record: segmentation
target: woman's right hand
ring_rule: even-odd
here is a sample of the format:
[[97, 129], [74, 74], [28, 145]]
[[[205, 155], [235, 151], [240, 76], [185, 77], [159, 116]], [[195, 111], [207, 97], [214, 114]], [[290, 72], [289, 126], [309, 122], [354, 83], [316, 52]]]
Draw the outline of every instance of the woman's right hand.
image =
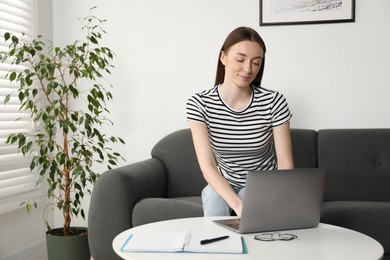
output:
[[242, 212], [242, 205], [243, 205], [241, 200], [241, 203], [235, 208], [233, 208], [234, 211], [239, 218], [241, 218]]

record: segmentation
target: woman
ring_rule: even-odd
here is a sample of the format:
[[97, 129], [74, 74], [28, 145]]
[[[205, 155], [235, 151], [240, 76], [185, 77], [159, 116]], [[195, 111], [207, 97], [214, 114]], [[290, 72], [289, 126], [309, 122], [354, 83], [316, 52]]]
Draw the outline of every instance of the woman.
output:
[[187, 105], [187, 117], [191, 130], [197, 158], [204, 177], [208, 184], [202, 192], [202, 199], [205, 216], [223, 216], [230, 215], [232, 209], [240, 218], [242, 209], [242, 199], [244, 194], [247, 171], [255, 170], [292, 169], [293, 165], [289, 122], [291, 117], [287, 102], [283, 96], [276, 91], [267, 89], [260, 86], [264, 68], [266, 47], [258, 33], [251, 28], [239, 27], [231, 32], [226, 39], [219, 54], [215, 86], [211, 89], [196, 94], [189, 99]]

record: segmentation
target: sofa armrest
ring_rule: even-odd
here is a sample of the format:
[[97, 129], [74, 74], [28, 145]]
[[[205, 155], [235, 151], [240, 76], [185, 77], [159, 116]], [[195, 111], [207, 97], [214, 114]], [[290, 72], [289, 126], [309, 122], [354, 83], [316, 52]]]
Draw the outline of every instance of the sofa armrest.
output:
[[116, 235], [125, 230], [133, 227], [132, 220], [132, 214], [134, 206], [142, 199], [150, 197], [166, 197], [166, 173], [163, 164], [157, 159], [152, 158], [144, 161], [138, 162], [107, 171], [100, 176], [95, 184], [91, 197], [88, 218], [88, 232], [90, 249], [92, 256], [95, 260], [104, 259], [120, 259], [114, 252], [112, 248], [112, 241]]

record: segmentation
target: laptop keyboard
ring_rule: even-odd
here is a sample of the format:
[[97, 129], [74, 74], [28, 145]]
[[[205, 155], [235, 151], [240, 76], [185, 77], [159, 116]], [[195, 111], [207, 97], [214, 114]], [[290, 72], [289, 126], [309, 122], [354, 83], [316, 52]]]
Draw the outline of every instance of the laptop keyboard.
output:
[[228, 226], [234, 229], [237, 229], [238, 231], [240, 224], [241, 223], [229, 223], [225, 225]]

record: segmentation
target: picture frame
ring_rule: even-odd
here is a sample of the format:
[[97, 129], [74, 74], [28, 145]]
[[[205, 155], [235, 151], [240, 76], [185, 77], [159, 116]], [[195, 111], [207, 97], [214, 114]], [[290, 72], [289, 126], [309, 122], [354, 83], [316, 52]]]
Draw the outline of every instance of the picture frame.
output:
[[309, 24], [355, 22], [355, 0], [260, 0], [260, 26], [287, 25]]

